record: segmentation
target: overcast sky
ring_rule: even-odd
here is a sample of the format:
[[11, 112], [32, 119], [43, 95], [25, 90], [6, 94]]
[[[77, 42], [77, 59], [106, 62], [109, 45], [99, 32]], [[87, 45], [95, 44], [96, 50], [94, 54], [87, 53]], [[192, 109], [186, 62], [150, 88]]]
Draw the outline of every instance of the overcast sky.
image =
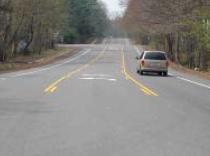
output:
[[121, 6], [119, 4], [120, 0], [100, 0], [103, 1], [107, 6], [107, 8], [109, 12], [110, 17], [111, 16], [115, 16], [116, 14], [116, 12], [121, 13], [123, 10]]

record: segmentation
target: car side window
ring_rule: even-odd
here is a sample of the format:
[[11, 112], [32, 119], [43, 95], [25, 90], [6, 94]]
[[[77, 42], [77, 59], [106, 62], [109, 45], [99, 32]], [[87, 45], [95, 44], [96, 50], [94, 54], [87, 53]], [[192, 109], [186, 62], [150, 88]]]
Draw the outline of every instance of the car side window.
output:
[[142, 52], [141, 56], [140, 54], [140, 59], [142, 59], [144, 55], [144, 52]]

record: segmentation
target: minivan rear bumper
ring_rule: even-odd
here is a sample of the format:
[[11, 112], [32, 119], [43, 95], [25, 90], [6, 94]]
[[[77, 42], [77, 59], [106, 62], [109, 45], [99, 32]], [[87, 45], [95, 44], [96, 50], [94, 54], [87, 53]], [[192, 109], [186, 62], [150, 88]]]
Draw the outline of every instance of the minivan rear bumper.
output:
[[161, 69], [153, 68], [141, 68], [141, 71], [144, 72], [168, 72], [168, 68], [159, 68]]

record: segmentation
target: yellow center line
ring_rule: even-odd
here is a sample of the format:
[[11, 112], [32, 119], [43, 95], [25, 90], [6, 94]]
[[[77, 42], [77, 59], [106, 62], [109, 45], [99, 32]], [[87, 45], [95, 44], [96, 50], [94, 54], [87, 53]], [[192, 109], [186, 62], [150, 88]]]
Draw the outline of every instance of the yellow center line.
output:
[[134, 82], [137, 86], [139, 86], [144, 93], [148, 95], [152, 95], [156, 97], [158, 97], [158, 94], [148, 88], [142, 84], [134, 78], [127, 72], [125, 62], [125, 57], [123, 47], [121, 52], [122, 54], [123, 71], [123, 72], [125, 76], [125, 78], [130, 80]]
[[55, 91], [57, 88], [58, 87], [53, 87], [50, 91], [51, 93]]
[[55, 86], [61, 82], [65, 79], [67, 78], [65, 76], [56, 81], [47, 88], [46, 87], [45, 92], [48, 92], [49, 91]]
[[51, 93], [55, 91], [56, 89], [57, 91], [57, 87], [56, 86], [60, 84], [60, 83], [66, 79], [71, 77], [76, 74], [87, 68], [98, 60], [103, 57], [106, 51], [106, 47], [105, 50], [100, 53], [100, 54], [95, 57], [97, 58], [95, 58], [83, 66], [78, 69], [75, 70], [62, 77], [53, 83], [48, 87], [45, 89], [45, 92], [51, 92]]
[[142, 88], [141, 90], [145, 93], [145, 94], [150, 96], [152, 94], [150, 93], [146, 90]]

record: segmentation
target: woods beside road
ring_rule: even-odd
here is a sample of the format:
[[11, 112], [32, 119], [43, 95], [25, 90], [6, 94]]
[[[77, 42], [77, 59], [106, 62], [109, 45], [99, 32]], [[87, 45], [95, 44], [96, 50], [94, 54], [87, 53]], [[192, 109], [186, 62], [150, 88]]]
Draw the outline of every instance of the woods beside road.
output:
[[3, 62], [12, 60], [16, 57], [22, 55], [30, 55], [37, 54], [41, 55], [42, 52], [51, 49], [55, 48], [56, 43], [83, 43], [87, 42], [93, 38], [98, 38], [103, 37], [106, 26], [107, 20], [106, 10], [104, 4], [100, 3], [96, 0], [80, 0], [78, 1], [72, 0], [7, 0], [2, 0], [0, 3], [0, 62]]
[[197, 70], [208, 71], [210, 68], [210, 2], [206, 0], [187, 0], [183, 1], [163, 0], [129, 0], [127, 5], [127, 9], [123, 18], [124, 28], [129, 35], [129, 37], [133, 38], [136, 42], [144, 45], [148, 45], [153, 48], [157, 50], [162, 50], [168, 52], [171, 60], [188, 68]]
[[101, 41], [104, 36], [108, 36], [123, 37], [122, 32], [125, 32], [126, 36], [135, 40], [137, 44], [146, 45], [154, 49], [168, 52], [170, 59], [181, 66], [191, 69], [206, 72], [209, 74], [210, 64], [210, 1], [198, 0], [175, 1], [169, 0], [130, 0], [126, 1], [126, 9], [123, 18], [119, 17], [110, 21], [107, 16], [106, 6], [101, 2], [97, 0], [16, 0], [2, 0], [0, 3], [0, 64], [11, 61], [20, 56], [29, 56], [38, 55], [50, 49], [55, 49], [57, 43], [68, 43], [66, 44], [88, 43], [93, 41], [97, 38]]

